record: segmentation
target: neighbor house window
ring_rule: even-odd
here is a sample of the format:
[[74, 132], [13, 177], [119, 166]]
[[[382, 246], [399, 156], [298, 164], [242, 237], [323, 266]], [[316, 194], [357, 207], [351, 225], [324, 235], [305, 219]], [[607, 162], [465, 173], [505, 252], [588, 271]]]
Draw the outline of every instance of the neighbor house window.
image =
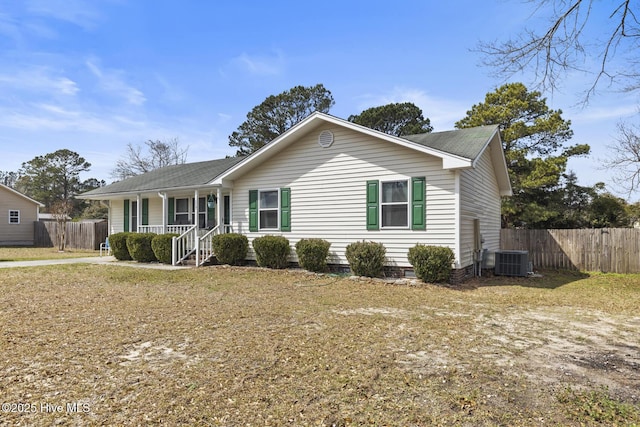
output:
[[18, 210], [9, 210], [9, 214], [8, 218], [9, 224], [20, 224], [20, 211]]
[[382, 227], [408, 227], [409, 223], [409, 189], [408, 180], [401, 180], [397, 181], [381, 182], [381, 223]]
[[264, 191], [259, 191], [259, 203], [258, 207], [259, 213], [259, 229], [278, 229], [279, 194], [278, 190], [266, 190]]

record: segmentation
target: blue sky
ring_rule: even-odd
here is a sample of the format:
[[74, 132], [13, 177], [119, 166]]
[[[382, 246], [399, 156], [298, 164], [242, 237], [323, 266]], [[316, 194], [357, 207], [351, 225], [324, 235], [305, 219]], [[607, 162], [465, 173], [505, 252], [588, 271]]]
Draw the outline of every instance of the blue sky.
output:
[[[431, 121], [435, 131], [449, 130], [475, 104], [502, 83], [480, 64], [481, 56], [473, 51], [480, 41], [504, 40], [524, 27], [542, 24], [531, 16], [532, 6], [519, 1], [355, 1], [291, 2], [287, 1], [251, 2], [140, 0], [0, 0], [0, 145], [4, 147], [0, 170], [14, 171], [30, 159], [65, 147], [77, 152], [93, 165], [84, 178], [93, 177], [111, 182], [110, 172], [116, 161], [124, 155], [127, 143], [140, 144], [147, 140], [178, 138], [182, 145], [189, 146], [188, 162], [217, 158], [236, 153], [228, 144], [228, 137], [245, 119], [248, 112], [266, 98], [298, 85], [310, 86], [321, 83], [332, 92], [336, 104], [329, 113], [344, 118], [368, 108], [392, 102], [414, 102]], [[616, 134], [616, 122], [637, 116], [639, 96], [601, 90], [586, 108], [575, 106], [591, 76], [572, 75], [558, 92], [545, 95], [551, 108], [562, 108], [575, 133], [572, 143], [589, 143], [593, 152], [590, 157], [569, 162], [583, 186], [609, 180], [610, 171], [601, 170], [599, 161]], [[529, 84], [531, 80], [525, 75], [511, 78]]]

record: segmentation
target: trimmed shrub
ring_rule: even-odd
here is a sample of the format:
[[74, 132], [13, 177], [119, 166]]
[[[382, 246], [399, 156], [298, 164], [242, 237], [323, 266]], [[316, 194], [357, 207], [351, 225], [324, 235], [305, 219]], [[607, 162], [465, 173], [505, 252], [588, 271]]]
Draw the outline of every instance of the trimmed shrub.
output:
[[322, 239], [313, 238], [311, 239], [302, 239], [296, 243], [295, 248], [299, 263], [301, 267], [307, 270], [315, 272], [322, 272], [327, 270], [327, 265], [326, 260], [329, 254], [330, 242]]
[[423, 281], [431, 283], [446, 282], [450, 279], [452, 268], [452, 264], [455, 259], [453, 251], [448, 247], [417, 245], [409, 249], [408, 256], [409, 261], [414, 268], [416, 276]]
[[353, 274], [359, 276], [374, 277], [378, 277], [382, 275], [383, 270], [386, 257], [386, 249], [382, 243], [362, 241], [349, 244], [346, 248], [346, 257]]
[[213, 236], [212, 241], [212, 245], [213, 251], [217, 259], [221, 264], [238, 265], [243, 264], [247, 256], [249, 246], [247, 237], [241, 234], [235, 233], [226, 233]]
[[119, 233], [111, 234], [109, 237], [109, 243], [113, 256], [118, 260], [124, 261], [133, 259], [132, 258], [127, 247], [127, 237], [133, 233], [127, 232], [121, 232]]
[[151, 243], [151, 247], [154, 254], [157, 260], [162, 263], [167, 264], [172, 264], [172, 237], [177, 237], [180, 235], [173, 233], [168, 233], [166, 234], [162, 234], [156, 235], [152, 238]]
[[288, 266], [288, 258], [291, 250], [288, 239], [283, 236], [266, 235], [261, 237], [255, 238], [252, 243], [256, 256], [258, 266], [279, 269], [284, 268]]
[[149, 262], [158, 261], [152, 249], [151, 242], [156, 235], [155, 233], [130, 233], [126, 240], [128, 249], [132, 259], [141, 262]]

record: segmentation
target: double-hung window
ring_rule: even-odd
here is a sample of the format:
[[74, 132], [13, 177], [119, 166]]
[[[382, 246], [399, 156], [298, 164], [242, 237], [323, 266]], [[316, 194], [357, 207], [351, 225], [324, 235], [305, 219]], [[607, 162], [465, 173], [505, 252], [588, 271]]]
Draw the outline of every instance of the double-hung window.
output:
[[381, 182], [381, 224], [383, 228], [392, 227], [408, 227], [409, 223], [409, 189], [408, 180], [400, 180], [396, 181]]
[[189, 224], [191, 221], [190, 215], [189, 204], [190, 198], [176, 198], [175, 201], [175, 224]]
[[277, 230], [282, 231], [291, 231], [291, 188], [282, 188], [278, 189], [249, 190], [249, 230], [253, 232]]
[[386, 181], [370, 180], [366, 182], [366, 230], [399, 229], [426, 230], [426, 184], [425, 177], [412, 177], [410, 178]]
[[20, 211], [18, 210], [9, 210], [8, 220], [9, 224], [20, 224]]
[[279, 192], [276, 188], [275, 190], [259, 190], [259, 202], [258, 206], [259, 214], [259, 229], [261, 230], [278, 229], [279, 223]]

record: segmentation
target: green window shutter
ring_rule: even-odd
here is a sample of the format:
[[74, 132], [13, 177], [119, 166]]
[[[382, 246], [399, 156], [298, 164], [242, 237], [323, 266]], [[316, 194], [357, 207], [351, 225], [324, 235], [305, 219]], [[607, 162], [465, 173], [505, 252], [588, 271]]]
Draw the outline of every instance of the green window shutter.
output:
[[174, 224], [175, 210], [175, 198], [172, 197], [168, 199], [168, 225], [172, 225]]
[[291, 202], [290, 198], [291, 194], [290, 188], [280, 188], [280, 227], [281, 231], [291, 231]]
[[258, 190], [249, 190], [249, 231], [254, 232], [258, 231]]
[[129, 212], [130, 204], [129, 199], [125, 199], [124, 202], [124, 222], [123, 231], [128, 232], [129, 230]]
[[143, 200], [142, 198], [142, 212], [141, 225], [149, 225], [149, 200], [148, 198], [144, 198]]
[[412, 177], [412, 186], [411, 190], [412, 196], [412, 205], [411, 209], [412, 227], [413, 230], [426, 230], [426, 182], [425, 177]]
[[367, 206], [366, 207], [366, 224], [367, 230], [379, 230], [379, 180], [372, 180], [367, 182], [366, 193]]

